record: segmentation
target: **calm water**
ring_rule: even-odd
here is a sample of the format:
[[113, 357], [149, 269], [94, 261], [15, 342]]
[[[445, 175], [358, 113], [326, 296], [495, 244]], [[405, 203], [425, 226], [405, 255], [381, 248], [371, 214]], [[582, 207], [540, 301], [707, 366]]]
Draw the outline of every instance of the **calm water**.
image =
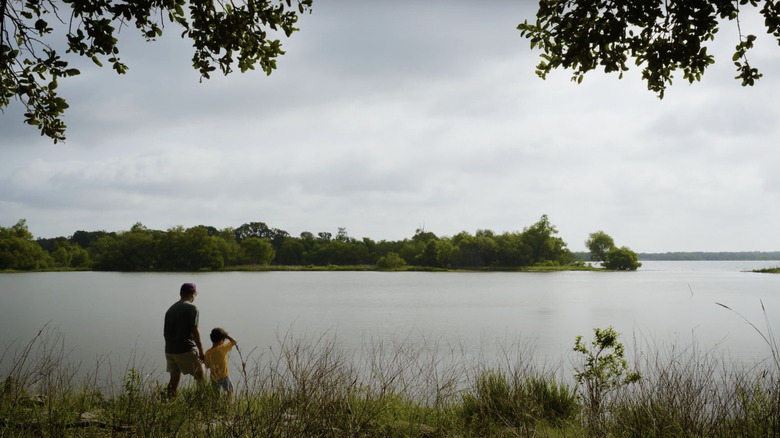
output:
[[777, 262], [646, 262], [639, 272], [461, 273], [298, 272], [172, 274], [60, 273], [0, 274], [0, 348], [7, 352], [30, 340], [46, 324], [62, 336], [69, 359], [92, 368], [99, 358], [120, 374], [132, 359], [165, 379], [161, 320], [167, 307], [178, 299], [179, 284], [190, 281], [197, 283], [199, 291], [196, 302], [201, 312], [201, 331], [205, 341], [211, 327], [223, 326], [238, 340], [243, 352], [264, 351], [277, 346], [286, 333], [313, 338], [326, 334], [350, 349], [388, 338], [407, 342], [434, 341], [443, 348], [454, 347], [469, 354], [496, 355], [504, 348], [517, 344], [535, 344], [537, 360], [558, 361], [567, 357], [577, 334], [589, 338], [594, 327], [615, 326], [629, 348], [653, 345], [696, 345], [705, 351], [714, 348], [747, 364], [769, 358], [770, 350], [759, 335], [736, 314], [715, 304], [724, 302], [763, 330], [767, 329], [762, 301], [769, 321], [776, 327], [780, 322], [780, 275], [749, 273], [741, 270], [777, 266]]

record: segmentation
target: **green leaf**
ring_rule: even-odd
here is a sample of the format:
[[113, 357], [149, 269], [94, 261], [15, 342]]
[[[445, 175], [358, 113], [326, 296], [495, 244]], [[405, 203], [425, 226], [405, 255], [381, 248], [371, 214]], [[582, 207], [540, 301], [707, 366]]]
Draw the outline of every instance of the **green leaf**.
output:
[[47, 29], [48, 23], [42, 19], [37, 19], [34, 25], [35, 29], [39, 31], [39, 32], [43, 32]]

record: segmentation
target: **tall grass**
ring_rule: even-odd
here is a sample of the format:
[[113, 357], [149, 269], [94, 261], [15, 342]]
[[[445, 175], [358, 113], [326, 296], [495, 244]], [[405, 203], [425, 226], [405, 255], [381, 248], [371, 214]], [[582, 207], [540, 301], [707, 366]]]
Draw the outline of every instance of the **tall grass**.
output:
[[435, 340], [389, 339], [367, 340], [361, 350], [346, 349], [331, 335], [305, 336], [281, 335], [273, 349], [232, 354], [237, 390], [233, 399], [186, 380], [177, 398], [166, 399], [161, 382], [156, 381], [144, 364], [129, 363], [122, 375], [107, 385], [96, 378], [96, 371], [85, 372], [69, 362], [62, 336], [46, 327], [33, 339], [0, 353], [0, 436], [170, 436], [217, 437], [227, 436], [300, 437], [566, 437], [583, 436], [642, 437], [780, 437], [780, 377], [774, 364], [764, 362], [752, 368], [734, 364], [713, 351], [702, 351], [694, 346], [684, 348], [643, 345], [630, 366], [642, 374], [640, 381], [611, 392], [603, 401], [604, 414], [597, 430], [587, 418], [588, 402], [572, 382], [566, 381], [560, 364], [537, 364], [533, 348], [523, 345], [505, 349], [502, 357], [471, 358], [460, 347], [441, 344]]
[[780, 436], [780, 405], [778, 376], [773, 366], [748, 368], [730, 361], [712, 352], [701, 352], [695, 345], [679, 350], [675, 348], [666, 349], [644, 358], [638, 366], [644, 377], [635, 385], [624, 388], [610, 401], [607, 433], [613, 436], [671, 437], [763, 437]]

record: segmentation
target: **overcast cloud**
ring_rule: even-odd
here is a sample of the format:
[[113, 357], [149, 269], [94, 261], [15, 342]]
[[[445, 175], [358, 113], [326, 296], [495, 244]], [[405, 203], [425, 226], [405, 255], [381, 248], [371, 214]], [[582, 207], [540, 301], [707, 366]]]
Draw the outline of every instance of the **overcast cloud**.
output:
[[258, 220], [296, 236], [303, 231], [334, 233], [343, 226], [351, 237], [394, 240], [411, 237], [418, 227], [442, 236], [480, 229], [520, 231], [546, 214], [573, 251], [583, 250], [588, 234], [601, 229], [636, 252], [780, 250], [777, 221], [780, 217], [780, 150], [777, 146], [780, 78], [777, 43], [763, 39], [749, 60], [765, 74], [755, 88], [741, 88], [729, 59], [737, 31], [725, 24], [713, 49], [721, 55], [700, 84], [688, 85], [680, 75], [663, 100], [656, 99], [634, 72], [624, 78], [592, 72], [580, 86], [569, 81], [569, 72], [557, 72], [544, 82], [533, 74], [538, 58], [515, 27], [534, 14], [535, 3], [512, 1], [316, 1], [313, 13], [301, 18], [300, 31], [282, 43], [287, 51], [270, 77], [259, 71], [202, 81], [190, 66], [191, 50], [173, 27], [161, 41], [147, 45], [128, 28], [121, 35], [123, 59], [131, 66], [127, 76], [84, 65], [81, 76], [61, 83], [60, 94], [69, 100], [67, 142], [55, 145], [21, 122], [21, 112], [15, 105], [0, 115], [0, 226], [10, 226], [23, 217], [36, 237], [70, 236], [76, 230], [127, 231], [136, 221], [154, 229], [203, 224], [225, 229]]

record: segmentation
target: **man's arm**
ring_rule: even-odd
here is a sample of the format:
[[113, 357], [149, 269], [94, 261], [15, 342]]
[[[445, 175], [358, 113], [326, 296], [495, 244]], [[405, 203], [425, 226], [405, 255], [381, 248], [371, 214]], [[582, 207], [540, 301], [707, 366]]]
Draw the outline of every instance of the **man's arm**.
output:
[[204, 361], [205, 359], [204, 351], [202, 345], [199, 330], [197, 326], [193, 326], [191, 331], [192, 335], [192, 337], [195, 343], [199, 353], [199, 357], [201, 361]]

